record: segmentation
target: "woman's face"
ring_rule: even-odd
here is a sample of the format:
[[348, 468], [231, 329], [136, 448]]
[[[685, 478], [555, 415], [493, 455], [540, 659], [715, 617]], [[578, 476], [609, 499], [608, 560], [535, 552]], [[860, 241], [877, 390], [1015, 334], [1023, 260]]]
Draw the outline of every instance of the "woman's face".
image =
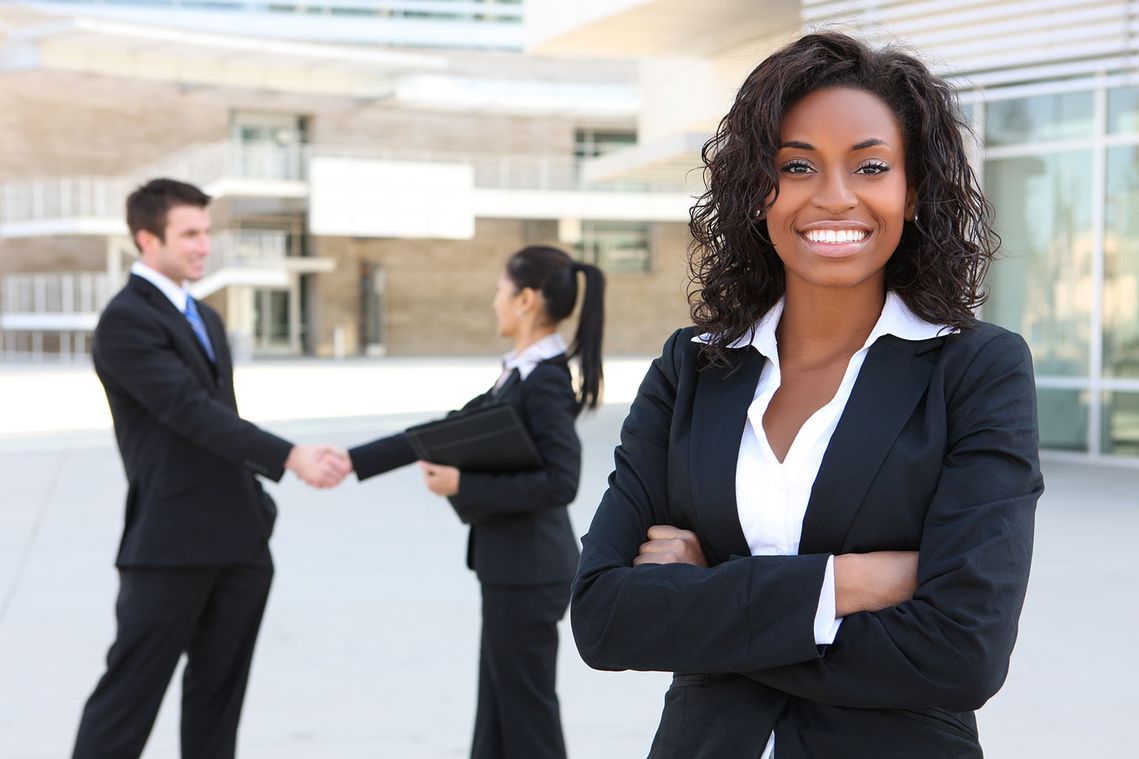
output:
[[493, 302], [493, 306], [496, 318], [497, 333], [501, 336], [510, 338], [515, 336], [520, 323], [518, 301], [521, 294], [504, 270], [499, 276], [496, 293]]
[[912, 217], [913, 193], [907, 186], [902, 133], [889, 107], [878, 97], [858, 88], [832, 87], [814, 91], [795, 104], [784, 116], [776, 162], [779, 179], [779, 195], [766, 216], [770, 238], [785, 267], [788, 290], [805, 286], [829, 288], [884, 287], [886, 263], [898, 245], [906, 218]]

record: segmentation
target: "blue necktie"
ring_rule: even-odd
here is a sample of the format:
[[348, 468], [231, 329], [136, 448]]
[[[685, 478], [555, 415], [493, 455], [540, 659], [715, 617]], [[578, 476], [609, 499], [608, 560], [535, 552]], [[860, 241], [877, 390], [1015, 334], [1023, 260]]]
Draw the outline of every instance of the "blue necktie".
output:
[[216, 363], [216, 356], [210, 341], [206, 328], [193, 298], [188, 296], [186, 303], [185, 316], [195, 334], [212, 362]]

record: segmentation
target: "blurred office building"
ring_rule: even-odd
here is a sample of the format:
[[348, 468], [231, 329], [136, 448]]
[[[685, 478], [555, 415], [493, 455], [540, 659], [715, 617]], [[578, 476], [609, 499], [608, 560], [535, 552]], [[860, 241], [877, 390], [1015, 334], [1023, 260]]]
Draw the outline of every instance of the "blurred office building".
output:
[[224, 311], [235, 342], [250, 356], [494, 352], [488, 299], [504, 255], [528, 241], [559, 244], [610, 273], [608, 350], [652, 354], [675, 325], [685, 322], [687, 220], [691, 197], [703, 191], [699, 154], [744, 76], [763, 56], [807, 29], [841, 29], [878, 44], [904, 42], [959, 87], [964, 115], [976, 131], [975, 167], [995, 205], [1005, 253], [990, 271], [991, 298], [982, 316], [1024, 334], [1036, 357], [1043, 446], [1082, 457], [1139, 460], [1139, 0], [414, 0], [110, 0], [71, 3], [57, 0], [0, 6], [0, 326], [7, 355], [81, 355], [98, 308], [132, 256], [121, 220], [121, 201], [133, 183], [160, 173], [195, 181], [216, 197], [214, 265], [198, 291]]
[[876, 45], [898, 41], [916, 50], [934, 70], [956, 82], [965, 115], [979, 139], [973, 161], [996, 210], [1005, 256], [990, 269], [991, 296], [982, 317], [1024, 334], [1035, 356], [1043, 447], [1080, 456], [1135, 462], [1139, 449], [1139, 1], [1126, 0], [706, 0], [699, 3], [682, 0], [526, 0], [529, 51], [539, 55], [628, 56], [638, 61], [641, 102], [636, 123], [637, 145], [586, 161], [584, 172], [591, 181], [643, 181], [677, 176], [699, 163], [698, 154], [747, 72], [766, 54], [805, 30], [848, 30]]
[[98, 2], [21, 2], [0, 4], [0, 289], [0, 352], [9, 360], [63, 361], [86, 355], [99, 309], [120, 285], [135, 255], [122, 218], [125, 195], [148, 177], [169, 176], [195, 183], [212, 195], [213, 246], [208, 273], [193, 291], [223, 312], [238, 356], [470, 354], [502, 351], [490, 309], [498, 274], [507, 255], [529, 242], [559, 245], [610, 273], [608, 351], [650, 353], [686, 317], [684, 276], [690, 194], [683, 174], [657, 181], [589, 180], [583, 172], [587, 160], [636, 142], [637, 66], [629, 60], [565, 58], [526, 53], [522, 2], [505, 0], [341, 0], [281, 3], [258, 0], [105, 0]]

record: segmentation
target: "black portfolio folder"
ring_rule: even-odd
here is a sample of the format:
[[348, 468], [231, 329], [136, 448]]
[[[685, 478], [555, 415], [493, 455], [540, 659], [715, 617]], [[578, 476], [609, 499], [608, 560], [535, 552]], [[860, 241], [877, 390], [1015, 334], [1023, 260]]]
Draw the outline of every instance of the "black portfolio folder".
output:
[[405, 435], [420, 460], [457, 467], [465, 471], [495, 473], [538, 469], [543, 463], [539, 453], [515, 408], [509, 404], [501, 404], [458, 413], [443, 419], [407, 428]]

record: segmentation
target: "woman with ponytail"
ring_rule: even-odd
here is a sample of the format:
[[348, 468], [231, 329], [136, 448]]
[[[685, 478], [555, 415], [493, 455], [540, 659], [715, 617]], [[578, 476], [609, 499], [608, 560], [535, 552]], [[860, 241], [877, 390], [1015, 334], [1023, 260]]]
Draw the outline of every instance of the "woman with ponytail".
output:
[[[429, 462], [419, 462], [429, 491], [448, 498], [460, 519], [471, 526], [467, 560], [482, 585], [482, 624], [477, 714], [470, 756], [474, 759], [558, 759], [566, 755], [555, 685], [558, 642], [557, 624], [566, 610], [580, 550], [566, 510], [576, 495], [581, 469], [581, 446], [573, 425], [583, 408], [596, 408], [601, 397], [604, 276], [597, 267], [577, 262], [560, 249], [531, 245], [510, 256], [500, 276], [493, 304], [498, 334], [513, 341], [514, 348], [503, 358], [504, 370], [491, 389], [467, 403], [462, 410], [512, 403], [526, 425], [544, 462], [540, 469], [496, 474], [469, 472]], [[413, 462], [417, 458], [403, 433], [356, 447], [349, 452], [356, 474], [361, 480]], [[578, 299], [579, 281], [584, 287], [578, 325], [569, 347], [557, 330], [560, 323], [571, 315]], [[577, 358], [581, 383], [575, 392], [568, 361]]]

